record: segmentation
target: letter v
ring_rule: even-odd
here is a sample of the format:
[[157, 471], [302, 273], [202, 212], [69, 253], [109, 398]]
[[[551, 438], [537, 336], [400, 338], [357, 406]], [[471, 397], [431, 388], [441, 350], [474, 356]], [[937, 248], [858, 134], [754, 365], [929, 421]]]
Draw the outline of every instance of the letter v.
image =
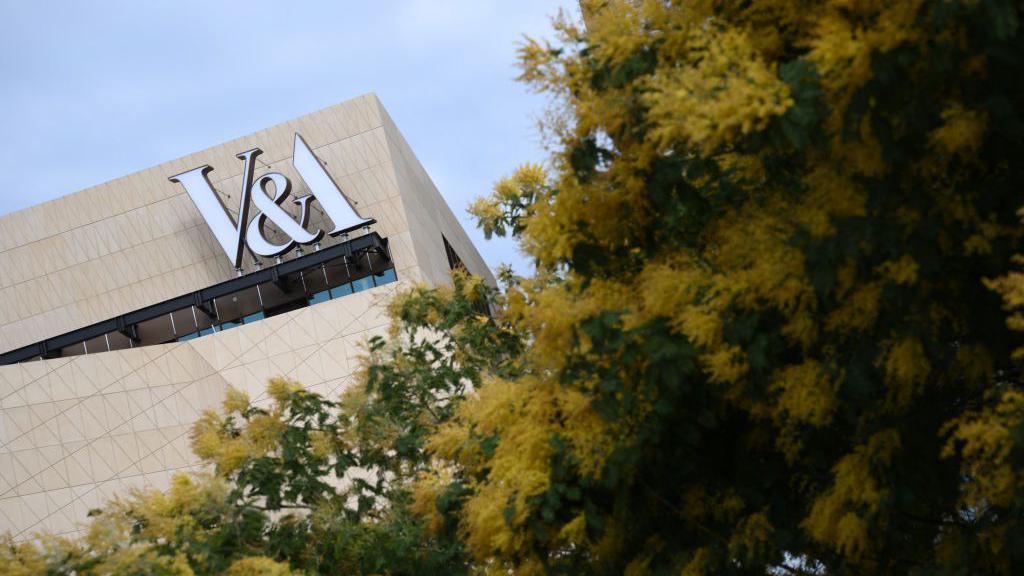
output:
[[168, 178], [172, 182], [177, 182], [183, 185], [196, 207], [202, 215], [226, 254], [233, 263], [236, 269], [241, 270], [244, 245], [243, 238], [247, 223], [252, 180], [255, 168], [255, 158], [262, 152], [258, 147], [236, 155], [244, 162], [242, 187], [239, 201], [238, 222], [236, 223], [220, 199], [206, 175], [214, 169], [210, 165], [205, 165]]

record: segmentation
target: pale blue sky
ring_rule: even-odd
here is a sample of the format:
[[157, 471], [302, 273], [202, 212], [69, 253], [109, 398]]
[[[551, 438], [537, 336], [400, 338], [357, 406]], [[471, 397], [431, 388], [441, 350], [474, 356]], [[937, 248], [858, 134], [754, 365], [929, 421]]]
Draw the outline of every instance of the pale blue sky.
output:
[[481, 0], [180, 2], [0, 0], [0, 79], [0, 214], [17, 210], [190, 153], [367, 92], [376, 92], [492, 268], [505, 261], [525, 272], [526, 262], [509, 241], [485, 241], [464, 211], [469, 202], [520, 163], [544, 159], [535, 125], [546, 101], [515, 81], [515, 50], [523, 35], [550, 37], [550, 17], [576, 2], [555, 0], [485, 1]]

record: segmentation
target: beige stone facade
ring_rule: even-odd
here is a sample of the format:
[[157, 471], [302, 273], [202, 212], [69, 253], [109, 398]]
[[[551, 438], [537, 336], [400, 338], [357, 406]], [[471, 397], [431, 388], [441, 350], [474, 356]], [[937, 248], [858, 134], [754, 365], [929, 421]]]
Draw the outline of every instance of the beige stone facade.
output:
[[[442, 234], [471, 271], [494, 281], [480, 256], [376, 97], [367, 95], [190, 155], [0, 218], [0, 354], [235, 278], [235, 271], [182, 186], [167, 178], [207, 163], [215, 169], [208, 176], [228, 207], [237, 205], [243, 163], [234, 155], [257, 146], [264, 151], [256, 172], [280, 171], [291, 179], [296, 196], [306, 192], [290, 164], [294, 134], [300, 133], [361, 215], [378, 221], [371, 229], [388, 241], [398, 281], [192, 340], [0, 366], [0, 529], [23, 539], [41, 530], [65, 534], [77, 530], [90, 508], [133, 487], [164, 487], [173, 472], [197, 467], [188, 445], [188, 428], [203, 409], [217, 406], [229, 384], [260, 398], [267, 378], [280, 375], [297, 379], [315, 391], [334, 395], [350, 382], [362, 341], [385, 328], [383, 302], [406, 282], [447, 283], [449, 267]], [[328, 220], [316, 211], [310, 225], [329, 229]], [[324, 248], [340, 239], [324, 238]]]

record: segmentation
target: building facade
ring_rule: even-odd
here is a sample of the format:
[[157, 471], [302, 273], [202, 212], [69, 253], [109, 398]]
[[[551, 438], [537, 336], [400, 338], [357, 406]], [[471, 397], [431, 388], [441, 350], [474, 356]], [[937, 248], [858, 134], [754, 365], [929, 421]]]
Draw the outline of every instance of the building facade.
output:
[[[45, 203], [0, 217], [0, 530], [23, 540], [42, 530], [65, 535], [79, 530], [89, 510], [132, 488], [167, 486], [172, 474], [200, 466], [189, 447], [188, 430], [203, 410], [218, 407], [227, 386], [235, 386], [259, 401], [270, 377], [289, 377], [320, 393], [334, 396], [351, 383], [363, 341], [386, 328], [385, 302], [401, 285], [414, 282], [445, 284], [455, 262], [493, 282], [489, 270], [377, 98], [366, 95], [232, 141]], [[336, 220], [347, 205], [360, 219], [345, 228]], [[211, 202], [203, 209], [201, 189], [208, 184]], [[237, 263], [231, 251], [249, 245]], [[192, 172], [191, 184], [181, 177]]]

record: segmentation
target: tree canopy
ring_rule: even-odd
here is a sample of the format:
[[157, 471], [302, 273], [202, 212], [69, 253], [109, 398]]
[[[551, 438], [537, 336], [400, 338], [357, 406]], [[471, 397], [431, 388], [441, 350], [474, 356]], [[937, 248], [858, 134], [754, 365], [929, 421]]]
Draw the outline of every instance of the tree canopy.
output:
[[79, 573], [205, 573], [782, 574], [1017, 574], [1024, 568], [1024, 231], [1024, 167], [1024, 67], [1020, 1], [984, 0], [675, 2], [664, 0], [583, 0], [582, 19], [556, 17], [554, 41], [527, 40], [521, 48], [522, 80], [552, 99], [541, 126], [551, 153], [546, 165], [524, 165], [471, 207], [486, 235], [513, 236], [535, 266], [526, 277], [502, 271], [502, 293], [457, 273], [452, 287], [412, 289], [393, 303], [390, 335], [373, 340], [359, 384], [338, 400], [320, 398], [285, 380], [271, 383], [272, 405], [260, 408], [236, 392], [195, 426], [194, 447], [215, 469], [209, 476], [178, 478], [169, 492], [138, 494], [99, 511], [85, 540], [0, 545], [0, 575], [74, 569]]
[[522, 50], [523, 79], [554, 98], [545, 126], [551, 142], [550, 172], [526, 166], [472, 207], [487, 233], [515, 235], [538, 271], [508, 292], [508, 318], [530, 337], [521, 377], [491, 377], [430, 442], [442, 465], [420, 489], [443, 490], [451, 475], [470, 488], [456, 514], [466, 545], [477, 560], [525, 572], [718, 574], [811, 573], [1020, 573], [1024, 559], [1024, 408], [1019, 369], [1022, 296], [1020, 163], [1024, 93], [1019, 3], [995, 1], [781, 1], [740, 2], [591, 1], [583, 3], [585, 26], [563, 17], [557, 43], [528, 42]]

